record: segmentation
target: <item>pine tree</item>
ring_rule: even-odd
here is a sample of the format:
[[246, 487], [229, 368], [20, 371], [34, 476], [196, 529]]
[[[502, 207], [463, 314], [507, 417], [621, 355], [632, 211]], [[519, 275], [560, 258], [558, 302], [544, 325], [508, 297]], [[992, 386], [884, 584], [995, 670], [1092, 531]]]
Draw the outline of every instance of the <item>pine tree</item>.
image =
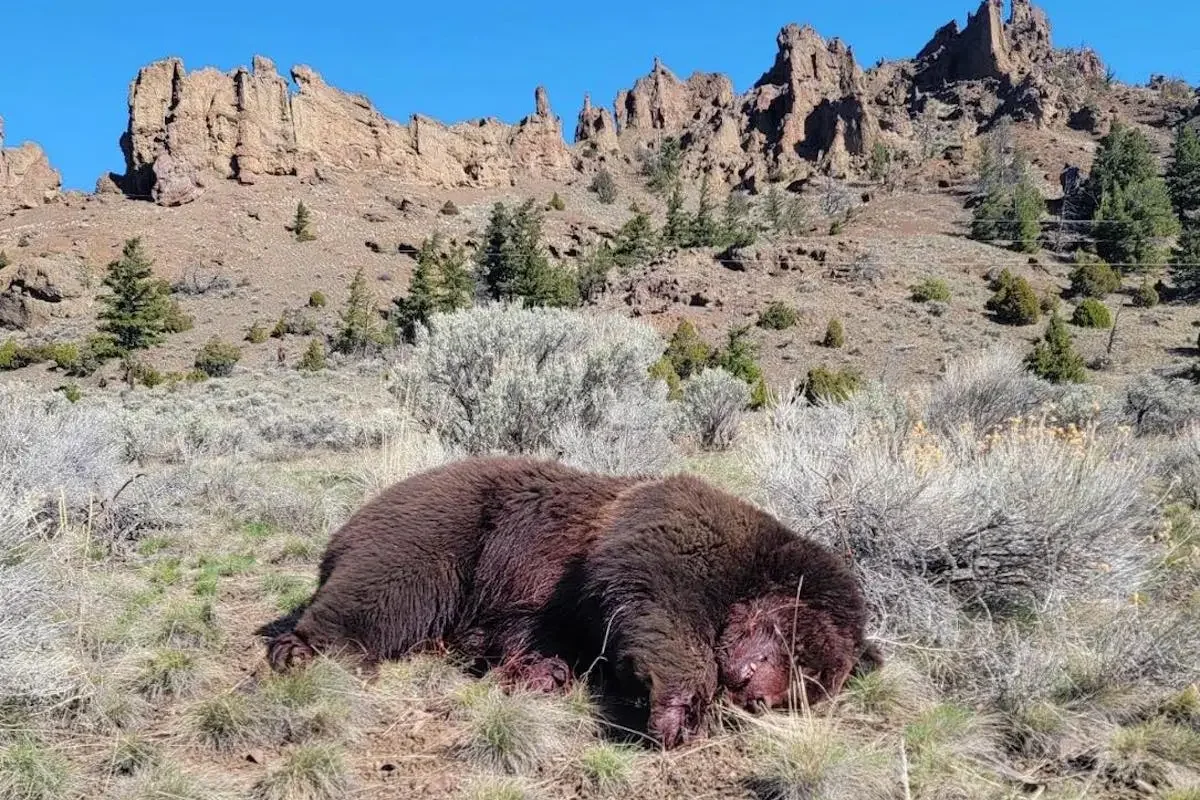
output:
[[635, 204], [630, 207], [634, 215], [617, 232], [613, 249], [613, 254], [616, 265], [622, 272], [626, 272], [633, 267], [646, 264], [659, 253], [659, 238], [648, 213]]
[[749, 225], [750, 202], [742, 193], [730, 191], [725, 200], [720, 236], [720, 245], [727, 247], [741, 247], [748, 246], [754, 243], [755, 235], [754, 229]]
[[707, 366], [713, 357], [713, 349], [699, 334], [694, 325], [689, 320], [681, 320], [672, 335], [664, 354], [680, 379], [686, 379], [697, 374]]
[[1015, 188], [1012, 196], [1011, 221], [1014, 228], [1013, 238], [1016, 249], [1028, 253], [1037, 252], [1039, 245], [1038, 241], [1041, 231], [1040, 219], [1045, 209], [1045, 202], [1037, 188], [1026, 174]]
[[650, 189], [657, 193], [672, 191], [678, 182], [682, 164], [682, 150], [679, 140], [674, 137], [666, 137], [662, 141], [658, 154], [650, 158], [646, 163], [645, 172], [648, 179], [647, 184]]
[[1081, 356], [1075, 351], [1070, 334], [1065, 323], [1056, 312], [1050, 317], [1042, 339], [1036, 344], [1033, 350], [1025, 359], [1025, 365], [1031, 372], [1051, 382], [1058, 383], [1070, 382], [1081, 383], [1086, 380], [1086, 370]]
[[418, 326], [426, 324], [430, 316], [437, 308], [437, 271], [439, 266], [438, 243], [438, 233], [431, 238], [426, 238], [417, 254], [417, 263], [409, 282], [408, 292], [406, 296], [395, 300], [395, 327], [406, 340], [412, 341]]
[[455, 245], [448, 251], [439, 255], [438, 262], [438, 276], [436, 296], [436, 307], [438, 311], [447, 313], [468, 308], [473, 305], [475, 293], [475, 284], [468, 266], [468, 257], [462, 245]]
[[513, 279], [514, 273], [509, 251], [509, 241], [511, 236], [513, 223], [507, 208], [502, 202], [497, 202], [493, 207], [478, 258], [478, 272], [480, 281], [491, 298], [499, 299], [505, 295]]
[[1170, 272], [1175, 288], [1185, 297], [1193, 299], [1200, 298], [1200, 224], [1191, 224], [1184, 228], [1173, 254]]
[[1175, 210], [1186, 226], [1194, 220], [1195, 224], [1200, 225], [1200, 134], [1193, 125], [1185, 124], [1178, 128], [1174, 143], [1171, 166], [1167, 175], [1167, 182]]
[[304, 203], [300, 201], [297, 206], [293, 223], [293, 230], [296, 240], [302, 242], [310, 241], [316, 238], [311, 229], [310, 213]]
[[676, 182], [667, 200], [666, 213], [666, 221], [662, 235], [664, 241], [669, 244], [684, 247], [689, 246], [692, 238], [693, 221], [684, 209], [684, 202], [681, 183]]
[[690, 242], [691, 246], [708, 247], [717, 246], [721, 239], [721, 231], [714, 218], [715, 206], [712, 199], [709, 176], [706, 172], [702, 177], [699, 189], [697, 210], [692, 220]]
[[589, 302], [602, 292], [607, 285], [609, 275], [616, 264], [612, 248], [607, 242], [603, 242], [579, 265], [577, 279], [580, 297], [583, 302]]
[[1090, 193], [1099, 200], [1093, 218], [1098, 221], [1095, 231], [1097, 250], [1104, 259], [1115, 265], [1149, 267], [1162, 264], [1166, 256], [1163, 240], [1175, 234], [1178, 229], [1166, 183], [1159, 175], [1149, 141], [1138, 129], [1115, 123], [1111, 131], [1101, 139], [1089, 181]]
[[110, 338], [118, 355], [123, 355], [132, 350], [147, 348], [163, 340], [170, 304], [169, 298], [161, 282], [152, 278], [152, 262], [143, 251], [140, 236], [125, 241], [121, 259], [109, 263], [103, 284], [112, 293], [101, 295], [98, 299], [103, 306], [98, 315], [100, 332]]
[[371, 295], [363, 270], [359, 267], [351, 281], [346, 305], [340, 316], [342, 327], [336, 339], [334, 346], [337, 351], [347, 354], [363, 354], [371, 347], [382, 344], [383, 340], [376, 320], [374, 299]]
[[777, 187], [771, 186], [767, 192], [763, 212], [765, 220], [770, 231], [777, 235], [782, 232], [785, 214], [784, 204]]

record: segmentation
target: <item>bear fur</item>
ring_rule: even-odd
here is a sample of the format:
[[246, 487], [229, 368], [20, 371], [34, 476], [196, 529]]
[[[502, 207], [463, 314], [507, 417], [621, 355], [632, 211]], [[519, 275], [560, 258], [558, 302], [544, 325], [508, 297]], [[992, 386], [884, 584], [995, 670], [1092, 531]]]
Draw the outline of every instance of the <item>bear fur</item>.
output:
[[788, 704], [801, 685], [809, 703], [837, 693], [857, 663], [879, 661], [865, 639], [866, 605], [851, 569], [826, 547], [798, 536], [765, 512], [694, 477], [616, 477], [589, 473], [552, 461], [512, 457], [466, 458], [395, 483], [356, 512], [332, 537], [319, 568], [318, 589], [296, 617], [269, 625], [268, 661], [278, 671], [322, 653], [350, 649], [369, 662], [398, 658], [425, 648], [446, 648], [467, 655], [484, 669], [499, 668], [502, 680], [552, 691], [584, 673], [633, 716], [621, 725], [636, 724], [669, 748], [703, 735], [709, 708], [722, 688], [736, 704], [754, 710]]

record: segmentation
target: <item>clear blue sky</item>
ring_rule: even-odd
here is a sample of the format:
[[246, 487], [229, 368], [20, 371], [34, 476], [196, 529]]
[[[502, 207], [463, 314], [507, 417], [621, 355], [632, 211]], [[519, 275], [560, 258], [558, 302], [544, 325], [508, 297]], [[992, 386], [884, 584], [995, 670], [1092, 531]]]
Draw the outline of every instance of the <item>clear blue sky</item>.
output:
[[[336, 87], [366, 94], [385, 115], [402, 121], [417, 110], [448, 122], [486, 115], [514, 121], [532, 110], [534, 85], [544, 84], [570, 138], [584, 91], [591, 91], [594, 102], [610, 106], [616, 92], [647, 72], [656, 54], [682, 78], [694, 70], [726, 72], [742, 92], [772, 64], [776, 31], [787, 22], [810, 23], [827, 38], [839, 36], [853, 47], [860, 64], [914, 55], [939, 25], [955, 17], [962, 23], [979, 0], [790, 0], [689, 0], [609, 0], [603, 3], [499, 2], [321, 2], [297, 0], [276, 3], [152, 2], [145, 0], [11, 0], [4, 3], [5, 45], [0, 55], [0, 116], [5, 117], [9, 147], [31, 139], [44, 145], [68, 188], [92, 189], [100, 173], [124, 168], [117, 140], [126, 126], [127, 87], [141, 65], [166, 56], [180, 56], [188, 70], [211, 65], [227, 71], [260, 53], [274, 59], [284, 75], [292, 64], [308, 63]], [[1125, 82], [1145, 82], [1154, 71], [1200, 83], [1200, 4], [1192, 0], [1044, 0], [1058, 46], [1091, 45]]]

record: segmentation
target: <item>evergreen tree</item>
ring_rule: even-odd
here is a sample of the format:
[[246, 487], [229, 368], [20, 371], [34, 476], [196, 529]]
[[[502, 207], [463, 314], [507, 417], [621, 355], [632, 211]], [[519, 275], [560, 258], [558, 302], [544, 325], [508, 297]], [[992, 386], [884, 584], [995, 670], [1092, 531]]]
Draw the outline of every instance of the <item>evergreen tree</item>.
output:
[[139, 236], [125, 241], [121, 258], [109, 264], [103, 284], [112, 293], [101, 295], [98, 299], [103, 306], [98, 315], [100, 332], [111, 339], [116, 354], [123, 355], [132, 350], [147, 348], [163, 340], [170, 306], [169, 298], [162, 282], [152, 278], [152, 262], [143, 250]]
[[1026, 368], [1040, 377], [1055, 383], [1073, 382], [1082, 384], [1086, 379], [1086, 370], [1081, 356], [1075, 351], [1070, 334], [1065, 323], [1056, 312], [1050, 317], [1043, 337], [1025, 359]]
[[1097, 204], [1093, 219], [1098, 221], [1095, 231], [1097, 250], [1104, 259], [1115, 265], [1134, 266], [1153, 266], [1163, 263], [1166, 255], [1162, 240], [1175, 234], [1178, 229], [1166, 183], [1159, 175], [1149, 141], [1136, 129], [1115, 122], [1111, 131], [1101, 139], [1088, 185]]
[[618, 193], [618, 189], [615, 180], [610, 172], [606, 168], [602, 167], [595, 176], [589, 188], [596, 193], [601, 203], [606, 204], [612, 204], [616, 200]]
[[372, 347], [383, 344], [383, 338], [376, 319], [374, 299], [371, 295], [363, 270], [359, 267], [351, 281], [346, 306], [340, 314], [342, 325], [334, 344], [335, 350], [347, 354], [363, 354]]
[[607, 242], [603, 242], [579, 266], [577, 279], [580, 298], [584, 302], [589, 302], [602, 292], [607, 285], [609, 275], [616, 264], [612, 248]]
[[699, 334], [694, 325], [689, 320], [681, 320], [672, 335], [664, 354], [672, 366], [678, 377], [685, 380], [703, 370], [710, 362], [713, 356], [713, 349]]
[[752, 245], [755, 239], [755, 232], [749, 223], [750, 203], [746, 196], [740, 193], [731, 191], [727, 196], [725, 201], [721, 226], [721, 246], [732, 247], [742, 247]]
[[1136, 182], [1124, 187], [1116, 186], [1106, 191], [1102, 197], [1095, 219], [1099, 222], [1096, 227], [1096, 248], [1100, 255], [1111, 263], [1121, 265], [1123, 270], [1130, 270], [1136, 266], [1149, 267], [1162, 264], [1166, 259], [1166, 250], [1162, 240], [1178, 232], [1178, 223], [1172, 211], [1170, 198], [1163, 180], [1156, 176], [1149, 179]]
[[692, 236], [693, 221], [684, 209], [684, 201], [681, 184], [676, 182], [667, 200], [666, 215], [666, 221], [662, 235], [664, 242], [681, 247], [686, 247], [690, 245]]
[[1193, 299], [1200, 298], [1200, 224], [1191, 224], [1184, 228], [1173, 254], [1170, 273], [1175, 287], [1184, 297]]
[[1192, 224], [1200, 225], [1200, 134], [1193, 125], [1185, 124], [1178, 128], [1174, 143], [1171, 166], [1167, 175], [1167, 182], [1175, 210], [1186, 226]]
[[394, 313], [396, 328], [406, 340], [412, 341], [418, 326], [426, 324], [430, 316], [437, 308], [439, 255], [437, 249], [439, 235], [435, 233], [433, 237], [425, 239], [417, 255], [417, 264], [410, 279], [407, 296], [394, 300], [396, 308]]
[[475, 291], [475, 284], [468, 266], [468, 259], [465, 249], [460, 245], [455, 245], [447, 252], [438, 254], [438, 281], [436, 295], [436, 307], [439, 312], [451, 312], [471, 307], [474, 301]]
[[647, 185], [653, 191], [660, 194], [674, 190], [678, 181], [682, 164], [682, 150], [679, 140], [675, 137], [666, 137], [662, 141], [658, 154], [647, 160], [644, 171], [647, 177]]
[[316, 238], [311, 229], [310, 213], [304, 203], [300, 201], [297, 206], [295, 213], [293, 224], [293, 232], [296, 240], [302, 242], [314, 240]]
[[783, 200], [776, 186], [772, 186], [768, 189], [765, 199], [763, 214], [768, 227], [771, 232], [777, 235], [783, 230], [785, 213]]
[[1025, 175], [1013, 191], [1010, 219], [1014, 229], [1012, 236], [1015, 248], [1022, 252], [1030, 253], [1038, 251], [1038, 239], [1041, 232], [1040, 220], [1045, 208], [1045, 201], [1029, 176]]
[[659, 238], [648, 213], [635, 204], [631, 208], [634, 214], [617, 232], [613, 249], [613, 254], [616, 265], [622, 272], [626, 272], [633, 267], [647, 263], [659, 253]]
[[690, 242], [691, 246], [710, 247], [719, 245], [721, 240], [721, 231], [714, 217], [715, 205], [712, 199], [709, 176], [706, 172], [702, 177], [699, 189], [697, 210], [692, 220]]
[[500, 299], [506, 292], [513, 279], [514, 266], [509, 253], [509, 242], [512, 232], [513, 222], [507, 207], [501, 202], [497, 202], [493, 207], [478, 255], [478, 272], [480, 281], [492, 299]]

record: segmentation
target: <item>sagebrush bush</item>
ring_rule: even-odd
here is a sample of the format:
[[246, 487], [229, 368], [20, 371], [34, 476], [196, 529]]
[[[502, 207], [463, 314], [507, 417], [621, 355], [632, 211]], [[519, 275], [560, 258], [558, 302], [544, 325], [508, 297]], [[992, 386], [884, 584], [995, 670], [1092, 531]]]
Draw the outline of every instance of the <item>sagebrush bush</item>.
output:
[[746, 408], [750, 400], [750, 390], [747, 384], [719, 367], [706, 369], [687, 381], [683, 387], [683, 411], [688, 429], [705, 449], [721, 450], [728, 449], [738, 437]]
[[1050, 400], [1054, 387], [1026, 370], [1020, 356], [1011, 348], [995, 348], [979, 354], [951, 360], [940, 377], [932, 386], [925, 410], [925, 420], [933, 431], [943, 436], [952, 436], [961, 432], [970, 437], [986, 434], [1007, 420], [1025, 416]]
[[306, 304], [312, 308], [324, 308], [327, 304], [327, 300], [326, 296], [323, 292], [316, 290], [311, 293]]
[[1071, 320], [1072, 324], [1081, 327], [1106, 329], [1111, 327], [1113, 323], [1111, 311], [1100, 301], [1093, 298], [1085, 298], [1074, 310]]
[[810, 404], [842, 402], [848, 399], [861, 388], [862, 375], [852, 368], [845, 368], [835, 371], [823, 366], [818, 366], [809, 370], [804, 381], [804, 397]]
[[1147, 279], [1133, 292], [1131, 302], [1135, 307], [1150, 308], [1158, 305], [1160, 301], [1160, 296], [1154, 285]]
[[1130, 597], [1142, 583], [1152, 554], [1145, 538], [1157, 525], [1152, 501], [1141, 491], [1151, 467], [1119, 438], [1095, 439], [1078, 431], [1025, 422], [993, 433], [981, 443], [956, 444], [906, 422], [907, 412], [875, 391], [867, 391], [840, 405], [819, 407], [781, 404], [751, 461], [769, 506], [800, 528], [855, 553], [881, 624], [898, 635], [938, 640], [955, 636], [957, 611], [985, 607], [995, 616], [1078, 597]]
[[1147, 374], [1131, 379], [1125, 393], [1125, 415], [1138, 434], [1175, 434], [1200, 420], [1200, 385], [1186, 379]]
[[550, 445], [555, 430], [574, 422], [588, 432], [603, 425], [613, 405], [621, 400], [659, 398], [665, 417], [667, 410], [662, 384], [650, 378], [649, 370], [662, 351], [663, 343], [652, 328], [622, 317], [584, 314], [560, 309], [525, 308], [496, 304], [435, 316], [428, 330], [422, 329], [410, 358], [397, 374], [392, 391], [413, 404], [422, 417], [449, 445], [474, 453], [497, 451], [536, 452]]

